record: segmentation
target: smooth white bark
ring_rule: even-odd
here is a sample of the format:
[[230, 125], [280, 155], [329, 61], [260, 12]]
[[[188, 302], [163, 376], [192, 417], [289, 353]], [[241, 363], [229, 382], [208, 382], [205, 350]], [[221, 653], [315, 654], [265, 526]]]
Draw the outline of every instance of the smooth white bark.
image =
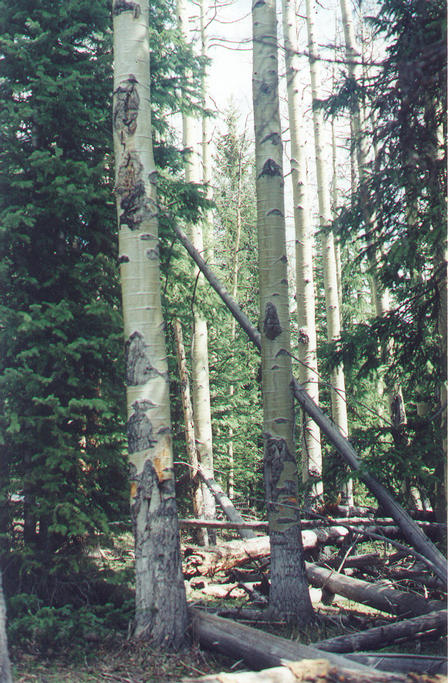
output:
[[115, 188], [119, 229], [119, 252], [125, 341], [128, 420], [127, 429], [131, 484], [131, 510], [135, 539], [136, 593], [135, 635], [151, 639], [155, 644], [166, 647], [178, 647], [183, 641], [187, 622], [186, 601], [182, 572], [174, 485], [168, 375], [160, 291], [159, 249], [156, 186], [156, 170], [153, 157], [151, 126], [149, 54], [149, 8], [147, 0], [137, 3], [125, 3], [115, 0], [113, 4], [114, 32], [114, 102], [113, 117], [115, 164]]
[[[201, 466], [208, 477], [214, 478], [211, 412], [209, 378], [208, 343], [208, 331], [207, 322], [201, 311], [195, 306], [193, 315], [192, 360], [192, 394], [196, 442]], [[183, 128], [183, 142], [185, 166], [185, 179], [187, 183], [193, 183], [197, 184], [203, 182], [203, 173], [202, 164], [204, 159], [198, 123], [192, 116], [184, 112], [182, 116]], [[192, 7], [186, 0], [177, 0], [177, 7], [178, 27], [187, 43], [189, 39], [187, 28]], [[204, 246], [203, 225], [200, 220], [190, 226], [192, 243], [199, 253], [204, 254]], [[216, 512], [215, 501], [207, 487], [203, 485], [202, 490], [204, 504], [204, 514], [206, 519], [214, 519]], [[193, 278], [198, 282], [196, 297], [200, 289], [203, 279], [198, 269], [194, 268]], [[214, 534], [213, 531], [207, 533], [209, 542], [214, 542]]]
[[[330, 187], [327, 169], [327, 161], [325, 157], [324, 122], [322, 110], [313, 106], [313, 121], [315, 144], [315, 154], [320, 227], [323, 229], [322, 242], [327, 328], [327, 337], [329, 341], [336, 341], [340, 339], [341, 327], [334, 235], [328, 228], [332, 220], [330, 191]], [[332, 417], [344, 436], [348, 436], [348, 424], [344, 372], [342, 363], [331, 371], [331, 399]], [[321, 79], [316, 45], [314, 21], [314, 0], [306, 0], [309, 59], [313, 105], [320, 99]], [[351, 480], [348, 480], [344, 494], [349, 505], [353, 505], [353, 494]]]
[[276, 8], [274, 0], [255, 0], [252, 9], [253, 33], [253, 89], [256, 165], [257, 221], [259, 253], [260, 323], [262, 355], [262, 379], [265, 456], [265, 483], [271, 544], [271, 586], [269, 602], [271, 611], [304, 624], [313, 617], [305, 573], [298, 507], [298, 477], [295, 457], [293, 397], [290, 384], [292, 376], [290, 352], [287, 265], [285, 230], [281, 132], [279, 112]]
[[[306, 389], [315, 402], [319, 404], [319, 395], [315, 314], [315, 303], [313, 261], [313, 229], [309, 202], [306, 163], [304, 147], [303, 112], [300, 90], [301, 82], [299, 71], [298, 48], [296, 25], [296, 0], [283, 0], [283, 32], [284, 36], [289, 122], [291, 142], [291, 166], [293, 186], [294, 215], [296, 248], [296, 297], [299, 334], [298, 342], [299, 356], [299, 381]], [[319, 427], [304, 412], [302, 427], [303, 433], [302, 480], [310, 487], [309, 494], [313, 501], [321, 498], [323, 493], [322, 472], [322, 456]]]

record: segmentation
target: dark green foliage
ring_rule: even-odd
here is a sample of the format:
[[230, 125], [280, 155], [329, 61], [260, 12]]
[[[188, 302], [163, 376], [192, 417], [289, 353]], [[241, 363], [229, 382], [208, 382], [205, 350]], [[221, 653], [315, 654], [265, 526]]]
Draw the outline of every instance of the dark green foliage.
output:
[[[441, 283], [443, 279], [440, 250], [446, 231], [446, 217], [444, 199], [446, 192], [446, 150], [442, 141], [446, 135], [446, 52], [445, 48], [446, 6], [442, 0], [383, 0], [378, 16], [370, 20], [381, 37], [387, 41], [387, 53], [382, 67], [358, 94], [373, 112], [375, 159], [350, 206], [342, 210], [334, 226], [349, 250], [355, 244], [359, 253], [356, 266], [368, 272], [371, 268], [366, 237], [377, 250], [378, 261], [375, 277], [390, 293], [391, 311], [381, 319], [356, 320], [346, 329], [340, 349], [331, 351], [332, 363], [341, 357], [356, 383], [381, 377], [388, 387], [399, 384], [402, 388], [408, 421], [402, 436], [393, 435], [386, 412], [384, 422], [372, 417], [369, 433], [361, 423], [353, 435], [372, 458], [371, 464], [393, 488], [401, 489], [405, 477], [418, 484], [434, 499], [442, 453], [440, 425], [439, 394], [444, 365], [438, 323]], [[352, 102], [346, 84], [332, 101], [330, 107], [343, 106], [350, 109]], [[373, 211], [377, 220], [373, 232], [365, 221], [366, 214]]]
[[121, 375], [121, 319], [115, 251], [115, 223], [111, 176], [110, 106], [112, 85], [108, 5], [102, 2], [81, 1], [60, 3], [22, 1], [14, 3], [0, 2], [0, 102], [0, 250], [2, 258], [0, 277], [2, 330], [0, 339], [1, 373], [0, 377], [1, 413], [2, 518], [3, 558], [7, 593], [21, 585], [23, 591], [44, 590], [46, 577], [73, 565], [80, 538], [107, 527], [108, 521], [124, 514], [128, 503], [122, 429], [123, 394]]
[[[21, 0], [13, 4], [0, 0], [0, 297], [2, 325], [0, 341], [1, 451], [0, 528], [6, 591], [36, 592], [45, 605], [62, 606], [89, 567], [83, 560], [85, 537], [108, 529], [109, 521], [128, 517], [128, 484], [123, 422], [125, 418], [121, 308], [116, 251], [116, 217], [113, 197], [112, 156], [112, 68], [110, 3], [99, 0], [80, 0], [55, 3], [50, 0]], [[198, 191], [187, 188], [175, 177], [183, 162], [167, 123], [167, 114], [178, 109], [183, 70], [196, 64], [189, 50], [178, 40], [172, 3], [161, 0], [151, 4], [152, 88], [153, 122], [156, 136], [155, 153], [158, 164], [172, 168], [161, 180], [161, 204], [178, 203], [169, 210], [197, 215], [200, 203]]]

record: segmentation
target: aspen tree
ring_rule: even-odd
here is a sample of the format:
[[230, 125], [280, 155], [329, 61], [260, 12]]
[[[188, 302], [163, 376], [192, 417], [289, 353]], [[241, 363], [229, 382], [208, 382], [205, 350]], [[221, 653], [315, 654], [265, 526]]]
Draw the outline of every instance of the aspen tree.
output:
[[[313, 263], [313, 230], [311, 217], [303, 134], [302, 129], [304, 125], [300, 89], [296, 12], [296, 0], [283, 0], [283, 30], [284, 36], [289, 122], [291, 145], [291, 169], [292, 173], [296, 251], [296, 290], [297, 316], [299, 332], [298, 340], [299, 358], [299, 381], [318, 405], [319, 397], [315, 313], [315, 301]], [[322, 456], [319, 426], [307, 415], [303, 414], [303, 425], [302, 480], [311, 484], [309, 494], [314, 501], [323, 495], [322, 470]]]
[[284, 208], [284, 188], [282, 162], [282, 144], [279, 111], [276, 9], [274, 0], [255, 0], [252, 7], [253, 35], [253, 89], [256, 165], [257, 219], [259, 252], [260, 324], [262, 354], [262, 381], [264, 425], [265, 483], [271, 550], [271, 585], [269, 603], [272, 615], [278, 614], [296, 622], [307, 623], [313, 616], [305, 572], [298, 505], [298, 479], [295, 455], [293, 397], [291, 387], [292, 374], [290, 352], [287, 269]]
[[[202, 312], [195, 307], [193, 315], [192, 362], [192, 391], [194, 418], [195, 434], [201, 468], [207, 477], [214, 478], [213, 454], [209, 376], [208, 345], [208, 331], [207, 322]], [[203, 179], [201, 169], [201, 146], [199, 142], [198, 123], [190, 114], [184, 112], [182, 116], [183, 130], [183, 142], [185, 166], [185, 180], [189, 183], [201, 183]], [[177, 14], [179, 31], [186, 41], [188, 41], [188, 8], [186, 0], [177, 0]], [[190, 226], [192, 243], [200, 253], [204, 254], [203, 224], [199, 221]], [[204, 483], [202, 489], [204, 505], [204, 515], [206, 519], [213, 519], [215, 515], [215, 499]], [[200, 287], [203, 277], [196, 267], [192, 275]], [[215, 530], [207, 530], [206, 535], [209, 541], [213, 543], [215, 538]]]
[[[329, 341], [336, 341], [340, 338], [341, 326], [334, 235], [328, 228], [332, 220], [330, 190], [324, 153], [324, 122], [321, 108], [314, 106], [319, 99], [320, 83], [320, 72], [314, 32], [314, 4], [312, 0], [306, 0], [308, 41], [309, 59], [313, 107], [313, 121], [315, 144], [315, 154], [320, 227], [323, 228], [322, 243], [325, 298], [326, 305], [327, 335]], [[331, 401], [332, 417], [345, 437], [348, 433], [347, 410], [345, 396], [345, 383], [343, 366], [340, 364], [331, 371]], [[352, 481], [350, 479], [346, 485], [345, 495], [347, 504], [353, 505]]]
[[113, 118], [115, 161], [115, 186], [119, 231], [119, 256], [122, 292], [125, 344], [128, 422], [127, 429], [131, 484], [131, 514], [135, 538], [136, 594], [135, 635], [150, 639], [154, 644], [165, 647], [177, 647], [183, 642], [187, 621], [186, 597], [182, 573], [173, 470], [168, 373], [160, 292], [159, 248], [156, 185], [156, 170], [153, 157], [151, 126], [149, 52], [149, 6], [147, 1], [128, 3], [115, 0], [113, 4], [114, 40], [114, 95]]

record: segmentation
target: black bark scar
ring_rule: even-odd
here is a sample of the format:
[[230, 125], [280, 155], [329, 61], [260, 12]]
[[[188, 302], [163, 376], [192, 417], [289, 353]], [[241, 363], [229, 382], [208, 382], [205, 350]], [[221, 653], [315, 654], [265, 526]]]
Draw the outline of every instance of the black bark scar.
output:
[[141, 13], [141, 9], [140, 4], [135, 2], [124, 0], [115, 0], [113, 7], [113, 15], [117, 16], [124, 12], [128, 11], [132, 11], [134, 15], [134, 18], [138, 18]]
[[143, 400], [141, 401], [135, 401], [132, 406], [134, 410], [127, 423], [128, 449], [129, 455], [152, 447], [157, 442], [152, 438], [153, 430], [151, 422], [145, 413], [153, 404], [149, 401]]
[[134, 134], [137, 127], [137, 120], [140, 102], [140, 98], [137, 89], [137, 79], [133, 74], [129, 74], [128, 79], [115, 90], [114, 109], [113, 118], [114, 128], [123, 144], [126, 137]]
[[146, 346], [143, 335], [139, 332], [135, 331], [126, 342], [125, 347], [126, 377], [126, 382], [127, 386], [143, 386], [150, 378], [161, 374], [152, 366], [146, 353]]
[[265, 163], [259, 175], [260, 178], [265, 175], [273, 177], [282, 175], [280, 165], [272, 159], [268, 159]]
[[265, 310], [265, 314], [263, 326], [265, 335], [268, 339], [273, 340], [281, 334], [282, 330], [276, 308], [271, 302], [267, 302]]

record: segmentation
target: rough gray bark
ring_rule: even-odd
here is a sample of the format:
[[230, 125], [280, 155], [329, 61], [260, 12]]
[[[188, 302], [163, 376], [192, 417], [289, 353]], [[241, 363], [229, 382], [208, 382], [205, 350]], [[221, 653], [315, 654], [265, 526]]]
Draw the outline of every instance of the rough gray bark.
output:
[[10, 663], [8, 652], [8, 648], [6, 630], [6, 610], [3, 593], [1, 573], [0, 574], [0, 683], [12, 683], [12, 679]]
[[338, 594], [362, 604], [366, 604], [384, 612], [406, 616], [429, 613], [432, 609], [445, 606], [441, 602], [435, 604], [416, 594], [393, 589], [380, 583], [372, 583], [340, 574], [333, 570], [325, 569], [314, 564], [306, 563], [307, 576], [311, 584]]
[[[343, 436], [339, 430], [309, 396], [303, 387], [294, 378], [292, 384], [294, 395], [302, 407], [319, 425], [322, 431], [348, 465], [357, 472], [359, 477], [386, 511], [395, 519], [407, 541], [426, 558], [427, 563], [442, 581], [447, 586], [447, 580], [448, 567], [446, 559], [419, 528], [413, 519], [403, 509], [380, 483], [361, 466], [361, 461], [349, 440]], [[212, 286], [242, 327], [257, 348], [261, 348], [260, 335], [237, 304], [230, 296], [213, 273], [179, 228], [175, 226], [175, 231], [180, 240]]]
[[315, 647], [327, 651], [342, 653], [347, 652], [354, 652], [358, 650], [381, 648], [398, 640], [408, 640], [423, 634], [433, 633], [435, 637], [446, 634], [448, 613], [446, 609], [425, 614], [420, 616], [379, 627], [372, 628], [356, 633], [339, 636], [314, 643]]
[[303, 645], [297, 641], [285, 639], [233, 621], [202, 612], [194, 608], [190, 608], [194, 631], [202, 647], [223, 653], [236, 659], [244, 659], [245, 663], [257, 669], [282, 665], [304, 659], [320, 659], [324, 656], [333, 665], [349, 670], [356, 671], [358, 675], [362, 672], [370, 671], [367, 667], [336, 654], [330, 653], [323, 655], [322, 651], [310, 646]]

